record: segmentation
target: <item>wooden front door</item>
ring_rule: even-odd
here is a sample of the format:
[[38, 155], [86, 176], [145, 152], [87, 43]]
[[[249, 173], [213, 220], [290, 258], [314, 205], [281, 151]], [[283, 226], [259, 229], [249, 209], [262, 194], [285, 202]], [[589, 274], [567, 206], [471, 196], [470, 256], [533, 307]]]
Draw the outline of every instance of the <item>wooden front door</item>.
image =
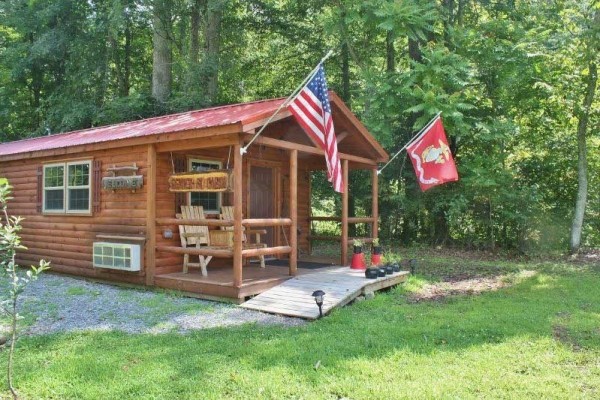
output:
[[[276, 218], [275, 195], [275, 176], [273, 168], [260, 166], [251, 165], [250, 170], [250, 195], [249, 218]], [[274, 227], [266, 227], [267, 234], [261, 237], [262, 242], [267, 244], [270, 247], [274, 246]]]

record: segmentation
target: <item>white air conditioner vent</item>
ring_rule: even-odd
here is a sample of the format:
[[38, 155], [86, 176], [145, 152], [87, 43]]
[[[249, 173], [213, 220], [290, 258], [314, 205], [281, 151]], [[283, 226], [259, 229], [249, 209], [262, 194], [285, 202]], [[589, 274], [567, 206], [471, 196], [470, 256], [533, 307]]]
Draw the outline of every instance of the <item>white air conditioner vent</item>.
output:
[[93, 247], [93, 263], [94, 267], [103, 268], [115, 269], [127, 271], [140, 271], [140, 262], [141, 246], [137, 244], [115, 243], [107, 242], [94, 242]]

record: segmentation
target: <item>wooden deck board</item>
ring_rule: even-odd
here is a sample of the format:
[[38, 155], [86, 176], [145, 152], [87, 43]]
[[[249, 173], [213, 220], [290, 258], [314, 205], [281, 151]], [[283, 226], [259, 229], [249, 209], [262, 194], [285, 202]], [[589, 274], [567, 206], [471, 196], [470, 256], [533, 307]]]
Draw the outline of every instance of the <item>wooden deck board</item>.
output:
[[252, 299], [239, 306], [246, 308], [276, 314], [311, 319], [316, 319], [320, 314], [312, 296], [313, 291], [320, 289], [325, 291], [323, 310], [324, 315], [330, 312], [335, 308], [347, 304], [362, 293], [372, 292], [401, 283], [406, 280], [408, 272], [404, 271], [372, 280], [364, 279], [364, 272], [351, 270], [347, 267], [339, 267], [320, 270], [295, 277], [284, 282], [258, 295]]

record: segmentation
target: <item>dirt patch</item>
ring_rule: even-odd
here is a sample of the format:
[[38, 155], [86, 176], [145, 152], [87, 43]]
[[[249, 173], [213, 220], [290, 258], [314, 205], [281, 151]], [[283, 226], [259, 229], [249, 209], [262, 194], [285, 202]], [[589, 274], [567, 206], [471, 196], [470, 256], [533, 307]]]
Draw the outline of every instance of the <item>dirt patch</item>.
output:
[[570, 334], [567, 327], [561, 324], [557, 324], [552, 327], [553, 331], [553, 335], [554, 339], [562, 343], [571, 347], [575, 351], [580, 351], [582, 347]]
[[600, 249], [587, 249], [579, 252], [578, 254], [571, 256], [570, 261], [574, 263], [588, 265], [590, 264], [594, 266], [600, 266]]
[[431, 301], [440, 300], [449, 296], [460, 295], [477, 295], [483, 292], [494, 291], [511, 286], [523, 278], [528, 278], [535, 275], [536, 271], [523, 271], [517, 275], [501, 275], [494, 277], [482, 277], [470, 278], [458, 276], [454, 276], [445, 281], [434, 284], [426, 284], [420, 290], [409, 297], [409, 302]]

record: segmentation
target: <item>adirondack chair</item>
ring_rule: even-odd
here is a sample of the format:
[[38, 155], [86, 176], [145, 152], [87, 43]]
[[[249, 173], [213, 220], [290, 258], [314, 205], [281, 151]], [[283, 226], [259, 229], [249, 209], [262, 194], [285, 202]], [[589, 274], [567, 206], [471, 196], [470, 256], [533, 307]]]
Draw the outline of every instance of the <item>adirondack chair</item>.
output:
[[[202, 245], [210, 246], [210, 239], [208, 226], [203, 226], [179, 225], [179, 229], [181, 244], [183, 248], [194, 246], [199, 249]], [[188, 267], [199, 267], [203, 276], [207, 276], [207, 271], [206, 267], [211, 260], [213, 256], [205, 256], [199, 255], [199, 263], [194, 263], [190, 262], [190, 254], [184, 254], [183, 272], [188, 274]], [[205, 218], [202, 206], [181, 206], [181, 214], [176, 214], [176, 218], [181, 219], [203, 219]]]
[[[243, 237], [243, 248], [246, 249], [267, 248], [267, 243], [261, 243], [261, 234], [266, 234], [266, 230], [262, 229], [254, 230], [250, 230], [246, 231], [244, 226], [243, 228], [244, 232]], [[220, 219], [225, 220], [234, 220], [234, 206], [222, 206], [221, 209]], [[247, 239], [246, 233], [255, 235], [255, 243], [250, 243]], [[260, 263], [261, 268], [265, 268], [265, 260], [264, 255], [260, 255], [262, 256], [258, 256]], [[221, 227], [221, 229], [228, 231], [232, 231], [234, 228], [231, 226]]]

